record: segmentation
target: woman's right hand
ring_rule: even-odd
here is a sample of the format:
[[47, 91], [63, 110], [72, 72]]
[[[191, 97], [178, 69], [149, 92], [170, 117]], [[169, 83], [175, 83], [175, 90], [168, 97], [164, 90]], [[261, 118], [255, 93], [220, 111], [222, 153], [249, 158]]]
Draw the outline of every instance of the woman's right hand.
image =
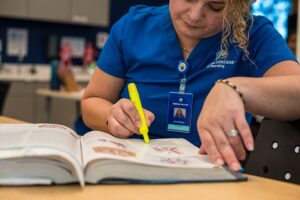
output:
[[[135, 133], [140, 134], [138, 129], [141, 125], [141, 121], [137, 110], [132, 102], [128, 99], [122, 98], [124, 99], [121, 99], [111, 106], [107, 118], [107, 126], [110, 133], [115, 136], [121, 138], [126, 138], [130, 136]], [[155, 117], [153, 113], [145, 109], [144, 110], [145, 116], [147, 123], [148, 127], [150, 126], [153, 121], [154, 121]]]

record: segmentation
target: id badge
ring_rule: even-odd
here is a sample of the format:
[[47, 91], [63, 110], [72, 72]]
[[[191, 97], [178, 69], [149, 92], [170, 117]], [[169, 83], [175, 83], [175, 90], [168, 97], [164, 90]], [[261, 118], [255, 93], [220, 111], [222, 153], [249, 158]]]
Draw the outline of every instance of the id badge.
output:
[[168, 117], [167, 130], [170, 131], [180, 132], [184, 133], [188, 133], [190, 132], [191, 124], [192, 111], [193, 95], [192, 93], [185, 93], [171, 92], [169, 93], [168, 112]]

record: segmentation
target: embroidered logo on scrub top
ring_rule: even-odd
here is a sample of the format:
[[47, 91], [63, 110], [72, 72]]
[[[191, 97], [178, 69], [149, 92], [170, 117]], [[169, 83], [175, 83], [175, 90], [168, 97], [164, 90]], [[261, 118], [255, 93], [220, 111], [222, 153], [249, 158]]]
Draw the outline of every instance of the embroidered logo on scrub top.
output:
[[224, 69], [226, 66], [231, 65], [235, 65], [236, 61], [234, 60], [227, 59], [229, 60], [227, 60], [225, 59], [229, 57], [227, 53], [228, 52], [226, 52], [222, 50], [221, 50], [216, 53], [216, 59], [205, 68], [220, 68]]
[[228, 53], [226, 51], [222, 50], [221, 50], [217, 52], [216, 55], [216, 60], [221, 59], [225, 59], [227, 57]]

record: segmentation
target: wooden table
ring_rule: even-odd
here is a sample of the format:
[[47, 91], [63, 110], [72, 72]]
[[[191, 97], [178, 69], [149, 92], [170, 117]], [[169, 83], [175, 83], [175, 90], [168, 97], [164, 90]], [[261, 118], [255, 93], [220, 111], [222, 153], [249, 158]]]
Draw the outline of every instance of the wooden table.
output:
[[15, 124], [26, 123], [26, 122], [19, 120], [3, 116], [0, 115], [0, 124], [6, 124], [4, 123], [11, 124]]
[[[189, 200], [203, 199], [208, 200], [212, 199], [219, 200], [275, 200], [300, 200], [300, 185], [292, 184], [249, 175], [249, 180], [245, 182], [210, 183], [206, 183], [158, 185], [89, 185], [84, 188], [80, 188], [79, 185], [57, 186], [48, 186], [0, 187], [0, 199], [7, 200], [53, 200], [51, 199], [59, 200], [66, 199], [75, 200], [95, 199], [106, 200], [110, 199], [125, 200], [148, 200], [180, 200], [184, 199]], [[23, 123], [21, 121], [0, 116], [0, 123]]]

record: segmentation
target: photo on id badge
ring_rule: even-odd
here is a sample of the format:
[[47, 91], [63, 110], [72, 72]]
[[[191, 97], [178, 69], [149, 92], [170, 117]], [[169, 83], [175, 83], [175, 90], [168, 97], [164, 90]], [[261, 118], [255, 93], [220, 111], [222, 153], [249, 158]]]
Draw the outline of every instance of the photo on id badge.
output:
[[190, 132], [191, 120], [192, 98], [192, 94], [184, 93], [179, 93], [171, 92], [169, 96], [169, 103], [168, 108], [169, 106], [168, 113], [168, 131], [173, 131], [177, 132], [188, 133]]
[[174, 108], [174, 119], [183, 120], [185, 118], [186, 110], [187, 109], [181, 108]]

